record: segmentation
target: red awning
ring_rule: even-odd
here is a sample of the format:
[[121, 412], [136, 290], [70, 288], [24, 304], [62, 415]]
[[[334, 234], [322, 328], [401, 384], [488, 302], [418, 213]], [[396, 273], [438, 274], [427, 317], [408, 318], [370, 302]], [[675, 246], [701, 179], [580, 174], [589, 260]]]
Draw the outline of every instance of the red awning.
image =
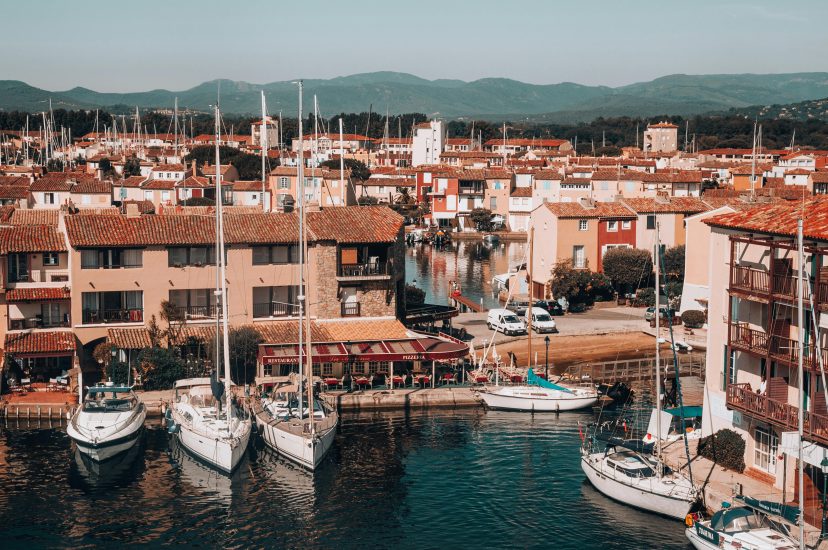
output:
[[[339, 363], [373, 361], [416, 361], [447, 360], [465, 357], [469, 351], [468, 345], [459, 340], [443, 337], [424, 336], [424, 337], [401, 340], [383, 340], [379, 341], [323, 343], [313, 344], [312, 359], [315, 364], [333, 362]], [[279, 345], [261, 344], [259, 352], [259, 359], [262, 364], [293, 364], [298, 362], [298, 344], [283, 344]]]

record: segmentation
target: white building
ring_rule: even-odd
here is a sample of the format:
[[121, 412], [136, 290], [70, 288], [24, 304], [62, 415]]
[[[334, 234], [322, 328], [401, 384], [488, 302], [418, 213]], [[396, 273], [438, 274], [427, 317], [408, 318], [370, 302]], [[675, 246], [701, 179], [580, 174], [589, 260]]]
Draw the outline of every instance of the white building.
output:
[[436, 120], [419, 124], [415, 126], [415, 131], [412, 148], [412, 166], [438, 164], [440, 160], [440, 156], [443, 151], [444, 139], [444, 131], [442, 121]]
[[643, 152], [662, 152], [669, 153], [677, 151], [677, 137], [678, 127], [673, 124], [665, 122], [661, 122], [657, 124], [649, 125], [644, 133], [643, 148]]

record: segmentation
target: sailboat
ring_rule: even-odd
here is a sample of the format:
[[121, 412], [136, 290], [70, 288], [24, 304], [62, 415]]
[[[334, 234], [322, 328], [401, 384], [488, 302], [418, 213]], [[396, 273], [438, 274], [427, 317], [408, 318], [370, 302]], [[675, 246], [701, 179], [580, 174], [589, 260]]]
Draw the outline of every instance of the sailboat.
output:
[[137, 397], [129, 385], [118, 385], [108, 382], [88, 388], [84, 401], [74, 414], [67, 426], [67, 435], [75, 442], [78, 451], [95, 461], [104, 461], [130, 449], [139, 441], [147, 414], [146, 407]]
[[[314, 395], [312, 381], [312, 351], [310, 313], [307, 307], [307, 289], [305, 263], [307, 256], [307, 244], [304, 191], [300, 189], [298, 193], [299, 215], [299, 238], [300, 248], [298, 269], [300, 285], [298, 300], [299, 304], [298, 329], [299, 341], [298, 374], [282, 380], [271, 380], [269, 386], [275, 386], [269, 394], [263, 395], [253, 402], [252, 408], [259, 431], [266, 445], [290, 460], [309, 470], [315, 470], [331, 448], [338, 424], [338, 415], [335, 409]], [[303, 150], [302, 113], [303, 82], [299, 81], [299, 146], [298, 181], [304, 181], [304, 163], [301, 156]]]
[[[527, 373], [526, 384], [507, 386], [486, 387], [478, 394], [488, 408], [503, 410], [537, 412], [554, 412], [576, 410], [593, 406], [600, 399], [597, 390], [593, 387], [569, 387], [553, 383], [536, 375], [531, 367]], [[527, 307], [527, 326], [531, 327], [532, 304], [534, 303], [532, 276], [534, 226], [530, 229], [528, 270], [529, 278], [529, 307]], [[532, 332], [531, 328], [527, 331], [528, 339], [529, 359], [532, 355], [531, 340]]]
[[[218, 251], [216, 257], [218, 263], [216, 293], [221, 303], [221, 317], [216, 326], [216, 337], [222, 344], [216, 347], [215, 368], [215, 378], [194, 378], [178, 380], [175, 385], [176, 399], [168, 411], [171, 432], [176, 434], [182, 447], [190, 453], [210, 466], [226, 474], [232, 473], [238, 465], [247, 448], [252, 428], [252, 422], [249, 416], [235, 404], [232, 395], [232, 383], [230, 373], [228, 314], [226, 278], [221, 177], [219, 149], [220, 137], [220, 113], [217, 105], [215, 112], [216, 122], [216, 244]], [[224, 376], [223, 387], [219, 379], [220, 365], [220, 350], [223, 356]]]
[[[629, 442], [612, 438], [608, 443], [599, 443], [597, 438], [592, 436], [584, 439], [581, 451], [581, 461], [582, 469], [593, 486], [606, 496], [632, 506], [678, 519], [684, 519], [698, 499], [698, 493], [691, 480], [678, 472], [673, 471], [661, 460], [662, 416], [659, 335], [660, 315], [656, 315], [656, 356], [655, 360], [656, 420], [655, 454], [650, 456], [642, 442]], [[655, 311], [659, 312], [660, 278], [660, 247], [657, 221], [655, 246], [656, 286], [656, 296]]]

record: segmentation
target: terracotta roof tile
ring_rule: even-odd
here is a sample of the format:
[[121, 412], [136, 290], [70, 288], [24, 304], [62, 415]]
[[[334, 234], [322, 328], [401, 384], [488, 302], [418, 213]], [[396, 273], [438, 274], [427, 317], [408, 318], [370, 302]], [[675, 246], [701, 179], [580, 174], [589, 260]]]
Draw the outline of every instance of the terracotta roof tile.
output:
[[62, 252], [67, 250], [64, 236], [58, 232], [54, 226], [42, 225], [22, 225], [20, 226], [4, 227], [0, 228], [0, 254], [31, 252]]
[[142, 189], [149, 190], [174, 190], [177, 183], [173, 180], [154, 180], [147, 180], [145, 184], [142, 187]]
[[811, 179], [813, 183], [828, 183], [828, 171], [819, 171], [811, 173]]
[[557, 217], [562, 219], [571, 218], [616, 218], [635, 219], [636, 215], [632, 210], [623, 204], [616, 202], [595, 202], [595, 207], [585, 207], [579, 202], [573, 202], [569, 203], [545, 203], [546, 207]]
[[89, 181], [98, 181], [93, 175], [83, 172], [50, 172], [31, 184], [31, 191], [35, 192], [50, 191], [65, 192], [70, 191], [74, 184]]
[[15, 209], [9, 218], [8, 223], [15, 226], [26, 225], [43, 225], [58, 226], [59, 212], [57, 209]]
[[108, 329], [107, 341], [115, 347], [123, 349], [140, 349], [152, 346], [148, 330], [144, 328], [130, 328], [128, 329]]
[[74, 194], [111, 194], [112, 190], [112, 183], [108, 181], [103, 181], [95, 179], [83, 179], [77, 183], [72, 187], [70, 192]]
[[709, 225], [716, 227], [741, 230], [759, 233], [792, 237], [797, 234], [797, 221], [803, 216], [803, 229], [805, 238], [828, 241], [828, 197], [815, 197], [803, 201], [796, 201], [760, 206], [745, 211], [713, 217], [704, 221]]
[[254, 192], [256, 191], [261, 192], [262, 188], [262, 182], [253, 180], [238, 180], [234, 182], [229, 182], [223, 183], [223, 186], [231, 187], [234, 192], [238, 192], [247, 191]]
[[362, 207], [343, 207], [329, 208], [319, 212], [310, 212], [306, 214], [308, 227], [315, 241], [336, 241], [342, 243], [390, 243], [395, 242], [403, 226], [404, 218], [386, 206], [364, 206]]
[[666, 200], [661, 200], [654, 198], [626, 198], [621, 201], [637, 213], [671, 213], [694, 214], [708, 210], [709, 206], [705, 202], [698, 198], [692, 197], [672, 197]]
[[206, 177], [196, 176], [190, 176], [185, 179], [181, 181], [176, 183], [175, 186], [179, 188], [211, 188], [215, 186], [210, 179]]
[[517, 187], [510, 192], [510, 197], [532, 197], [532, 187]]
[[33, 288], [19, 288], [9, 289], [6, 294], [6, 298], [8, 302], [20, 302], [50, 300], [66, 300], [70, 299], [70, 289], [67, 287], [37, 287]]
[[58, 353], [73, 353], [76, 351], [77, 343], [75, 336], [72, 331], [40, 331], [16, 333], [6, 333], [4, 349], [7, 353], [16, 355]]
[[131, 176], [124, 179], [114, 183], [114, 187], [139, 188], [148, 179], [144, 176]]

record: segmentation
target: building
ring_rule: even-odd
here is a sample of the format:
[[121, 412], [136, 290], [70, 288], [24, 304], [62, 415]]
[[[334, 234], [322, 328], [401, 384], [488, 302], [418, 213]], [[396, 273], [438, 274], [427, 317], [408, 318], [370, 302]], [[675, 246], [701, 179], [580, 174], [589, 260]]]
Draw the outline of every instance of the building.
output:
[[[745, 460], [748, 475], [764, 481], [777, 490], [786, 488], [794, 501], [798, 499], [795, 469], [798, 457], [797, 419], [800, 406], [804, 408], [804, 443], [806, 520], [818, 525], [821, 513], [820, 498], [824, 480], [819, 465], [828, 454], [828, 414], [821, 374], [823, 359], [828, 357], [824, 331], [824, 317], [828, 304], [825, 246], [828, 242], [828, 230], [824, 221], [828, 215], [828, 200], [812, 197], [803, 204], [774, 204], [709, 218], [705, 221], [711, 229], [709, 256], [711, 265], [706, 374], [705, 410], [711, 413], [703, 424], [703, 436], [725, 428], [734, 430], [746, 440]], [[797, 307], [797, 282], [803, 270], [808, 303], [813, 296], [814, 308], [805, 312], [805, 326], [799, 325]], [[805, 339], [803, 399], [798, 399], [798, 341], [801, 335]], [[805, 263], [798, 262], [796, 235], [798, 219], [804, 211]]]
[[643, 151], [647, 153], [671, 153], [677, 151], [677, 138], [678, 126], [665, 122], [648, 125], [643, 137]]
[[414, 129], [414, 135], [412, 145], [412, 166], [431, 165], [438, 164], [444, 147], [444, 133], [443, 122], [439, 120], [433, 120], [433, 121], [417, 124]]
[[653, 198], [622, 198], [621, 202], [631, 209], [637, 216], [635, 247], [644, 250], [654, 251], [655, 242], [655, 231], [657, 221], [659, 226], [659, 239], [662, 246], [668, 248], [685, 244], [685, 219], [696, 214], [709, 210], [709, 206], [700, 199], [693, 197], [668, 197], [660, 196]]
[[510, 192], [509, 203], [508, 224], [511, 231], [528, 231], [530, 223], [530, 217], [533, 209], [532, 198], [532, 189], [528, 187], [517, 187]]
[[[278, 121], [267, 115], [263, 120], [257, 120], [251, 124], [251, 145], [258, 147], [264, 146], [271, 148], [280, 146], [280, 140], [279, 125]], [[264, 135], [264, 140], [261, 139]]]
[[[325, 168], [306, 168], [303, 174], [304, 179], [303, 192], [305, 201], [322, 206], [347, 206], [356, 204], [356, 191], [350, 181], [350, 170], [345, 171], [343, 180], [339, 170], [333, 170]], [[299, 197], [298, 182], [298, 167], [280, 166], [273, 169], [268, 177], [269, 191], [272, 197], [271, 204], [275, 211], [283, 211], [286, 203], [291, 204], [291, 200], [295, 204]]]

